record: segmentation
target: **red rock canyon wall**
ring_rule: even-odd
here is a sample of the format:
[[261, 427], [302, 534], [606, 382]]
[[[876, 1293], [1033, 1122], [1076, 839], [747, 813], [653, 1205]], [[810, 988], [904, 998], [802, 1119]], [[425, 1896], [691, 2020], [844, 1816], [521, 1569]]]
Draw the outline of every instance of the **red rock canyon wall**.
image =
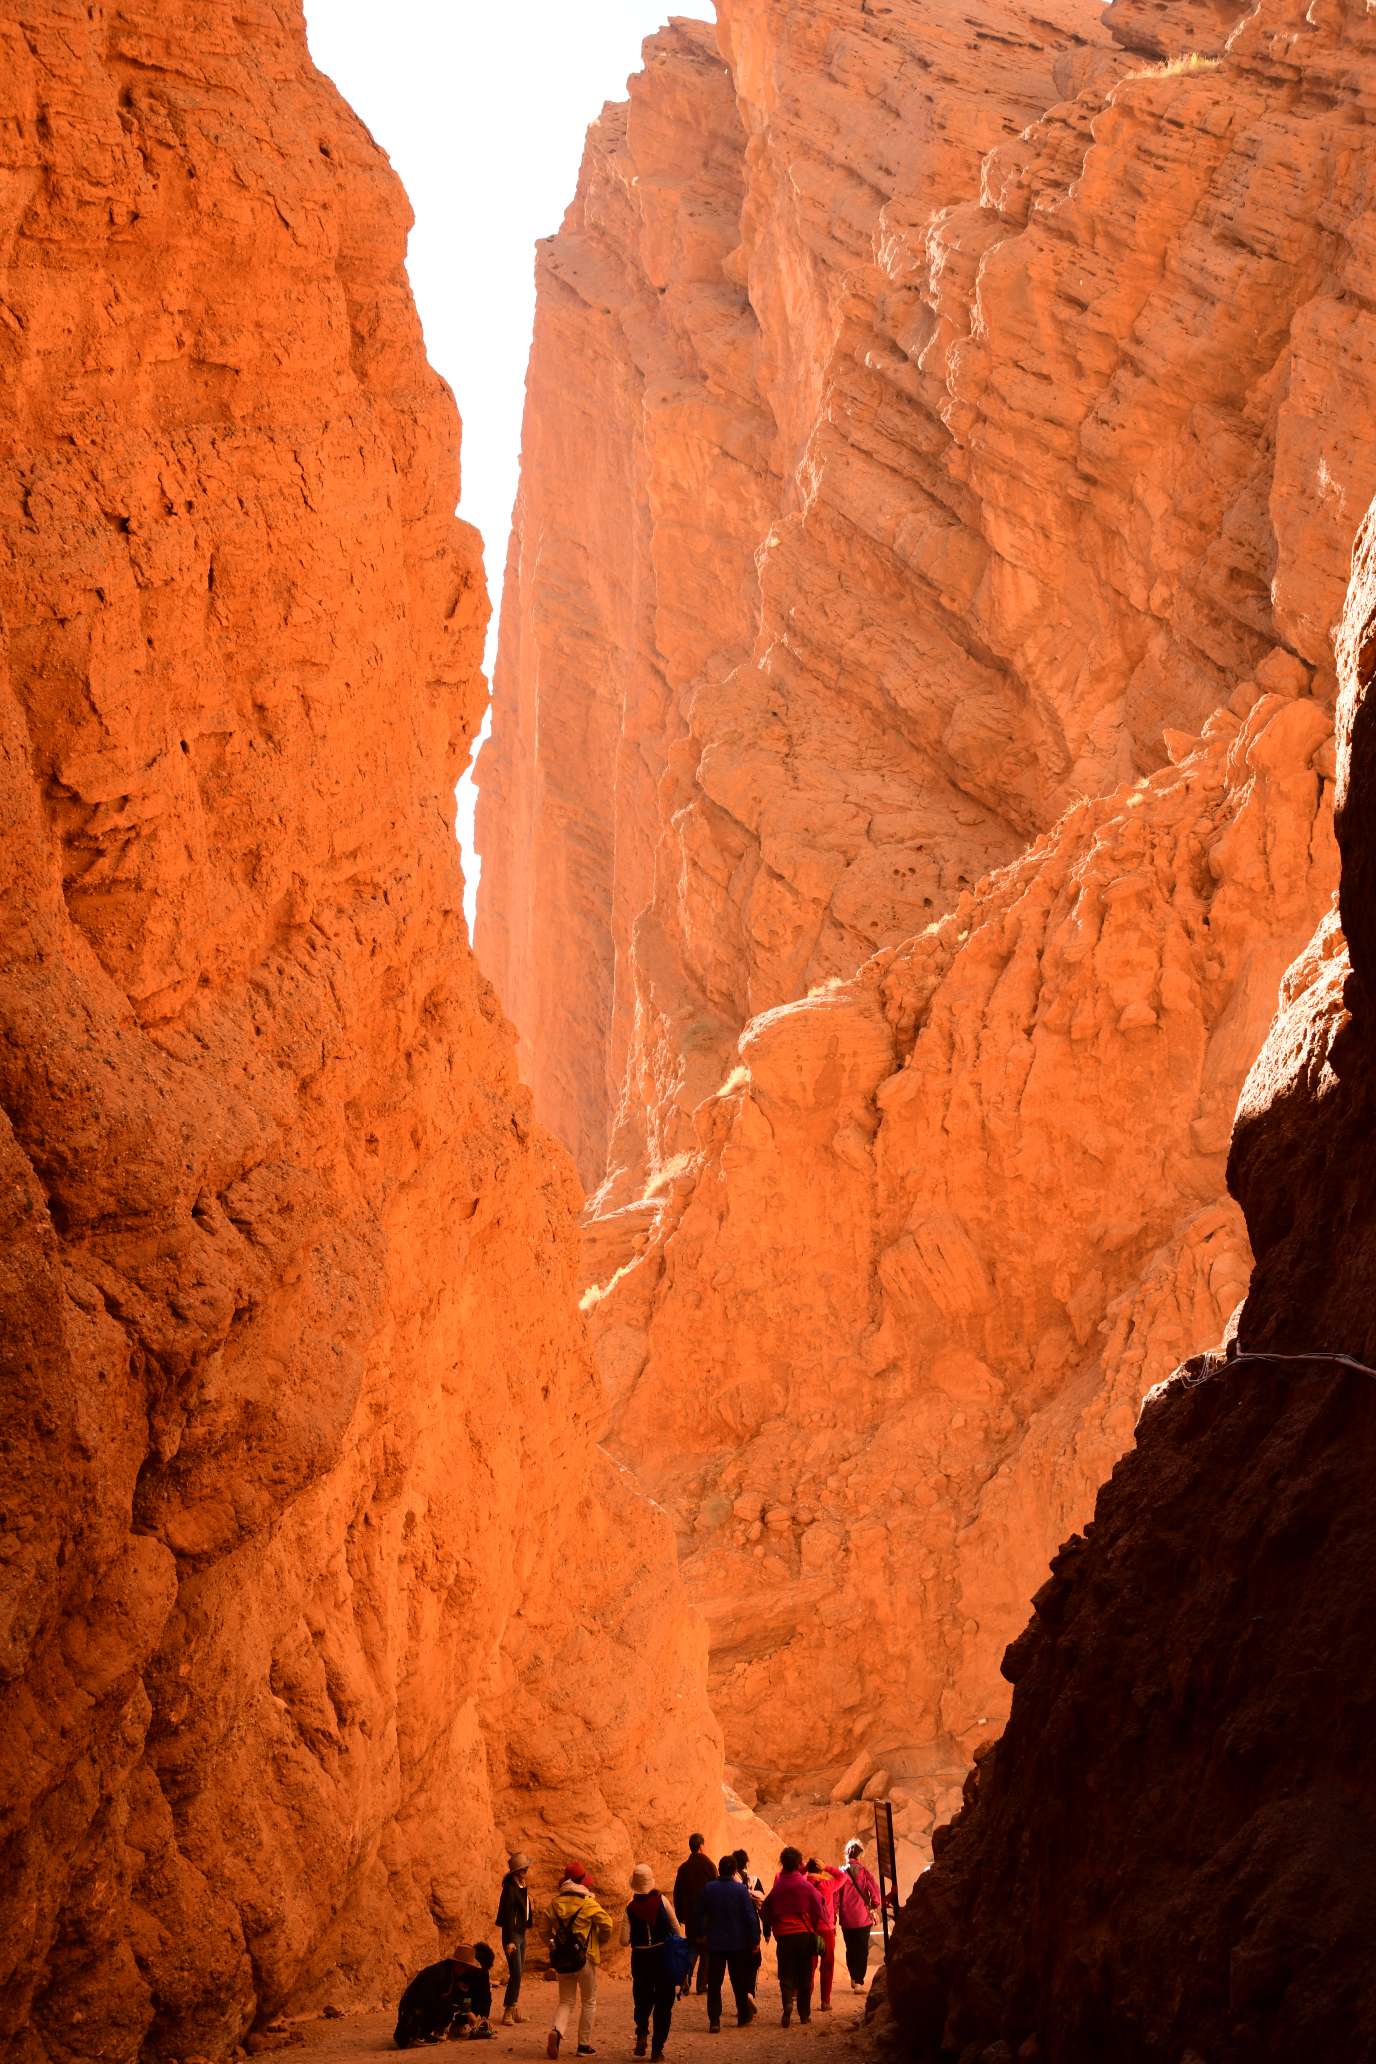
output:
[[485, 1923], [503, 1844], [584, 1849], [608, 1869], [677, 1847], [684, 1821], [710, 1812], [721, 1752], [704, 1694], [704, 1639], [673, 1572], [671, 1529], [593, 1443], [601, 1409], [576, 1305], [573, 1172], [530, 1116], [504, 1021], [464, 939], [452, 793], [481, 710], [485, 603], [476, 535], [456, 521], [458, 420], [424, 353], [403, 270], [407, 207], [379, 151], [310, 62], [298, 5], [29, 0], [0, 19], [0, 452], [0, 800], [6, 848], [0, 990], [5, 1539], [0, 1646], [0, 2033], [20, 2059], [215, 2055], [284, 2003], [376, 1995], [453, 1933]]
[[1331, 2064], [1376, 2049], [1376, 1991], [1368, 1949], [1376, 1912], [1367, 1860], [1375, 1833], [1368, 1746], [1374, 1686], [1369, 1628], [1373, 1533], [1370, 1481], [1376, 1457], [1376, 1332], [1371, 1270], [1376, 1208], [1369, 1168], [1376, 943], [1372, 929], [1376, 528], [1367, 519], [1343, 626], [1338, 798], [1343, 934], [1327, 919], [1286, 978], [1277, 1019], [1242, 1099], [1230, 1170], [1258, 1258], [1230, 1361], [1201, 1357], [1154, 1394], [1084, 1533], [1065, 1544], [1004, 1667], [1015, 1688], [1008, 1730], [971, 1776], [961, 1817], [938, 1835], [936, 1865], [918, 1882], [897, 1932], [888, 1993], [905, 2054], [916, 2060], [1033, 2058], [1044, 2064], [1207, 2058], [1214, 2064]]
[[[714, 1628], [713, 1692], [731, 1753], [768, 1797], [824, 1800], [858, 1750], [859, 1776], [887, 1770], [919, 1843], [1007, 1708], [998, 1663], [1053, 1552], [1125, 1445], [1143, 1391], [1223, 1331], [1245, 1285], [1250, 1251], [1223, 1179], [1231, 1115], [1292, 960], [1332, 892], [1332, 645], [1353, 531], [1375, 483], [1369, 26], [1358, 8], [1116, 6], [1039, 16], [899, 0], [881, 9], [721, 0], [718, 39], [683, 22], [650, 43], [629, 103], [594, 127], [576, 202], [540, 257], [540, 298], [482, 813], [479, 948], [520, 1025], [537, 1104], [600, 1191], [584, 1264], [616, 1447], [672, 1510], [691, 1587]], [[693, 253], [680, 276], [664, 214]]]

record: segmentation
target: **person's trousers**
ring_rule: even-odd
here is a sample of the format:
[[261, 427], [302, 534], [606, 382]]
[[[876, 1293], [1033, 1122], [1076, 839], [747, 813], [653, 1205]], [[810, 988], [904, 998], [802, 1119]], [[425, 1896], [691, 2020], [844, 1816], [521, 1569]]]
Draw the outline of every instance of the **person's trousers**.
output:
[[820, 1957], [820, 2004], [824, 2007], [829, 2005], [832, 1995], [835, 1961], [836, 1932], [834, 1928], [818, 1930], [822, 1946]]
[[706, 1957], [707, 1981], [707, 2009], [709, 2022], [719, 2022], [722, 2014], [723, 1999], [722, 1994], [723, 1979], [729, 1975], [738, 2022], [748, 2018], [757, 1965], [754, 1951], [730, 1953], [708, 1951]]
[[[693, 1951], [693, 1960], [682, 1982], [682, 1991], [685, 1995], [691, 1990], [701, 1993], [707, 1989], [707, 1964], [708, 1954], [704, 1942], [692, 1937], [690, 1945]], [[697, 1979], [694, 1984], [694, 1973]]]
[[657, 1948], [632, 1952], [632, 1984], [634, 2024], [638, 2038], [651, 2031], [651, 2048], [657, 2052], [662, 2050], [668, 2038], [677, 1988], [674, 1977], [667, 1969], [663, 1952]]
[[578, 2042], [580, 2046], [591, 2045], [596, 2008], [598, 1966], [589, 1960], [578, 1973], [558, 1973], [558, 2001], [553, 2019], [553, 2028], [562, 2038], [567, 2031], [575, 2000], [579, 2003]]
[[864, 1927], [844, 1927], [843, 1932], [847, 1967], [851, 1980], [857, 1984], [863, 1982], [867, 1972], [871, 1941], [870, 1927], [867, 1923]]
[[508, 1973], [504, 1998], [504, 2011], [511, 2011], [518, 2004], [522, 1981], [525, 1950], [525, 1935], [521, 1934], [513, 1938], [513, 1949], [507, 1959]]
[[812, 1993], [812, 1972], [815, 1949], [814, 1936], [810, 1933], [778, 1935], [776, 1939], [779, 1984], [784, 2008], [789, 2010], [796, 2001], [800, 2020], [807, 2021], [810, 2017]]

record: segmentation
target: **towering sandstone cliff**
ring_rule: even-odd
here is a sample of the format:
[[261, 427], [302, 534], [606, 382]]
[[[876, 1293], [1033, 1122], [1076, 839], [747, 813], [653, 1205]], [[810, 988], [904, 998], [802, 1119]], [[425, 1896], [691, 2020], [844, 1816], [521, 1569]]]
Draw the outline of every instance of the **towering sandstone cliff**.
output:
[[484, 598], [476, 536], [454, 520], [458, 427], [448, 392], [427, 366], [403, 271], [406, 205], [373, 142], [311, 65], [294, 0], [24, 1], [0, 19], [0, 800], [5, 844], [0, 989], [4, 1458], [0, 1672], [0, 2032], [21, 2059], [217, 2055], [258, 2015], [295, 2000], [374, 1993], [460, 1928], [486, 1921], [502, 1843], [573, 1844], [610, 1869], [708, 1811], [720, 1747], [703, 1695], [703, 1639], [673, 1572], [671, 1532], [592, 1442], [599, 1408], [575, 1303], [572, 1171], [531, 1119], [500, 1012], [466, 948], [452, 794], [480, 711]]
[[585, 1264], [616, 1444], [673, 1512], [691, 1586], [714, 1626], [714, 1694], [732, 1753], [768, 1796], [825, 1797], [858, 1746], [890, 1773], [920, 1838], [1007, 1707], [997, 1665], [1055, 1548], [1127, 1442], [1142, 1392], [1223, 1331], [1247, 1281], [1248, 1241], [1223, 1182], [1230, 1119], [1285, 970], [1331, 893], [1332, 648], [1353, 532], [1376, 480], [1368, 104], [1376, 74], [1367, 15], [1355, 6], [1140, 4], [1058, 11], [720, 0], [718, 33], [682, 22], [651, 41], [629, 102], [593, 129], [577, 200], [541, 255], [523, 482], [504, 601], [493, 740], [482, 761], [480, 948], [518, 1022], [537, 1103], [599, 1193]]
[[1368, 1860], [1376, 1833], [1368, 1748], [1376, 1685], [1369, 1637], [1376, 1453], [1376, 1196], [1371, 1179], [1376, 827], [1376, 508], [1362, 538], [1343, 629], [1338, 798], [1343, 933], [1328, 918], [1286, 976], [1279, 1014], [1242, 1097], [1229, 1172], [1258, 1256], [1231, 1361], [1201, 1358], [1150, 1399], [1133, 1448], [1100, 1494], [1092, 1525], [1064, 1546], [1004, 1669], [1016, 1687], [1008, 1730], [970, 1779], [965, 1813], [939, 1836], [936, 1866], [919, 1881], [897, 1932], [888, 1993], [913, 2064], [957, 2058], [1071, 2064], [1195, 2057], [1213, 2064], [1331, 2064], [1376, 2052], [1376, 1989], [1369, 1950], [1376, 1914]]

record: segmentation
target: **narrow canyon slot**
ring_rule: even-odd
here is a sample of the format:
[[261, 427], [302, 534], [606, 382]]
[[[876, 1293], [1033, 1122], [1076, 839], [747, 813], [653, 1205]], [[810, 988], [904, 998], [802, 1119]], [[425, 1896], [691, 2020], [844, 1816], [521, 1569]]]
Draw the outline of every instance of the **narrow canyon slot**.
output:
[[[347, 3], [215, 0], [0, 0], [0, 1210], [0, 2042], [15, 2064], [220, 2064], [282, 2048], [350, 2064], [419, 2042], [479, 2039], [526, 2058], [822, 2049], [875, 2064], [1335, 2064], [1376, 2057], [1372, 1612], [1376, 1604], [1376, 1191], [1373, 1187], [1376, 797], [1376, 29], [1356, 1], [716, 0], [714, 19], [654, 21], [624, 98], [590, 106], [581, 169], [538, 243], [518, 480], [509, 540], [460, 490], [460, 423], [410, 227], [507, 220], [500, 180], [412, 192], [321, 65]], [[464, 8], [444, 17], [461, 57], [434, 162], [481, 107], [537, 151], [529, 96]], [[577, 10], [537, 0], [520, 28], [543, 93]], [[359, 15], [376, 50], [415, 32], [411, 8]], [[471, 426], [502, 408], [475, 373], [456, 396]]]

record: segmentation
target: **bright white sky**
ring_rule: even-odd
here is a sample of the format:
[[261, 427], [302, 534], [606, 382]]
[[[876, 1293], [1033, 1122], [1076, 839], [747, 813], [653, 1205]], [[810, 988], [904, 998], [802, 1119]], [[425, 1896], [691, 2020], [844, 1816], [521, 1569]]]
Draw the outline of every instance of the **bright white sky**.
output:
[[[555, 230], [574, 191], [586, 128], [607, 100], [624, 98], [627, 75], [638, 68], [640, 43], [675, 11], [710, 19], [709, 0], [368, 0], [305, 0], [311, 55], [358, 112], [399, 173], [416, 215], [407, 262], [431, 360], [453, 386], [463, 418], [462, 512], [483, 534], [494, 616], [517, 477], [524, 380], [532, 322], [534, 241]], [[471, 892], [477, 875], [471, 849], [472, 784], [460, 787], [458, 828]]]

